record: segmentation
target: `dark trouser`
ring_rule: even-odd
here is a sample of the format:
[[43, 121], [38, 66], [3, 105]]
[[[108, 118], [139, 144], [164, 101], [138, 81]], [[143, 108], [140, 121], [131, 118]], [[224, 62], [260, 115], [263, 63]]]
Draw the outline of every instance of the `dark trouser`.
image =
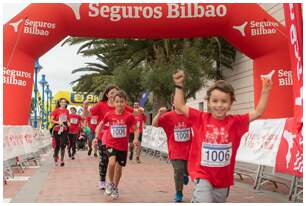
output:
[[106, 145], [102, 145], [102, 141], [100, 140], [98, 140], [98, 147], [100, 160], [99, 161], [99, 169], [100, 181], [105, 181], [106, 177], [107, 170], [108, 164], [108, 155]]
[[176, 192], [181, 191], [183, 190], [184, 176], [184, 175], [188, 175], [187, 166], [187, 161], [185, 160], [171, 160], [172, 165], [174, 170], [174, 174], [175, 186]]
[[[69, 139], [68, 148], [68, 153], [72, 154], [73, 157], [75, 155], [76, 151], [76, 141], [78, 134], [68, 134]], [[72, 149], [72, 153], [71, 152]]]
[[61, 149], [61, 161], [65, 160], [64, 159], [65, 152], [65, 148], [67, 144], [68, 138], [68, 132], [66, 131], [64, 131], [59, 135], [57, 131], [56, 131], [52, 134], [54, 134], [55, 140], [55, 146], [54, 153], [53, 157], [57, 159], [58, 159], [59, 152]]

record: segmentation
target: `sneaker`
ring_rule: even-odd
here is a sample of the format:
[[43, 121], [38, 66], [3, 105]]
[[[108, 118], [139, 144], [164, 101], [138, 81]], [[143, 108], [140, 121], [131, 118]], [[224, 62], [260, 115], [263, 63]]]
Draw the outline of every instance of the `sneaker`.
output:
[[181, 191], [177, 191], [176, 194], [174, 201], [177, 202], [182, 202], [183, 196], [182, 192]]
[[114, 188], [111, 194], [112, 201], [113, 200], [115, 200], [119, 198], [119, 195], [118, 188]]
[[73, 156], [70, 158], [73, 160], [76, 158]]
[[99, 189], [101, 190], [105, 190], [106, 185], [105, 182], [106, 181], [99, 181]]
[[88, 154], [89, 157], [91, 155], [92, 149], [89, 149]]
[[140, 158], [138, 157], [136, 157], [136, 161], [137, 163], [141, 163]]
[[106, 186], [105, 191], [105, 195], [107, 195], [107, 196], [111, 195], [114, 187], [114, 184], [112, 183], [107, 183]]
[[54, 157], [54, 160], [55, 166], [58, 166], [58, 158], [56, 157]]
[[94, 157], [98, 157], [97, 153], [94, 153]]
[[183, 179], [183, 183], [184, 185], [188, 185], [189, 181], [189, 179], [188, 175], [184, 175]]
[[61, 162], [60, 167], [61, 165], [61, 167], [65, 165], [64, 162]]
[[129, 159], [130, 160], [134, 159], [133, 158], [133, 152], [130, 152]]

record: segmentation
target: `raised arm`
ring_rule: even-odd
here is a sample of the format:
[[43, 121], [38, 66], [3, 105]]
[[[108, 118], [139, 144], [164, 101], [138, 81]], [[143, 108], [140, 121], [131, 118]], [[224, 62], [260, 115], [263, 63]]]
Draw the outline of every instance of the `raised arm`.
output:
[[262, 78], [262, 89], [261, 96], [255, 110], [249, 113], [249, 120], [250, 122], [255, 120], [261, 116], [264, 113], [268, 99], [269, 94], [272, 87], [272, 81], [270, 79]]
[[182, 113], [186, 116], [188, 116], [189, 111], [189, 107], [185, 104], [183, 87], [184, 85], [185, 75], [183, 71], [182, 70], [178, 70], [173, 76], [173, 80], [175, 85], [175, 89], [174, 102], [175, 109]]
[[157, 127], [158, 127], [158, 121], [160, 117], [160, 116], [166, 112], [167, 112], [167, 108], [165, 107], [161, 107], [158, 112], [154, 117], [152, 121], [152, 126]]

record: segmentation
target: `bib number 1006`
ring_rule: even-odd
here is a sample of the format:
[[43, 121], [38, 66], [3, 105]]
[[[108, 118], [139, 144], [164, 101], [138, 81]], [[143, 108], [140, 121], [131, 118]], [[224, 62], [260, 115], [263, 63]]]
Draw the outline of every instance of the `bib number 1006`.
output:
[[202, 166], [215, 167], [223, 167], [229, 165], [230, 163], [231, 156], [232, 152], [232, 148], [231, 144], [210, 145], [205, 144], [204, 144], [202, 148], [202, 157], [201, 164]]

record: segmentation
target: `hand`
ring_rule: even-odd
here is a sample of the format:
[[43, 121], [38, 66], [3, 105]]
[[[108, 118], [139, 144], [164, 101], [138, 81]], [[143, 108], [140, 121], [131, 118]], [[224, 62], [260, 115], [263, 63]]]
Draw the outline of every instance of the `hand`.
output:
[[139, 140], [138, 139], [134, 139], [133, 142], [134, 146], [137, 147], [139, 146]]
[[158, 112], [160, 115], [161, 115], [167, 112], [168, 111], [166, 107], [161, 107]]
[[183, 86], [185, 78], [185, 75], [183, 70], [179, 70], [174, 74], [173, 75], [173, 80], [175, 84], [175, 85], [182, 86]]
[[262, 81], [262, 92], [269, 92], [271, 89], [273, 84], [271, 79], [265, 78], [266, 77], [261, 77]]

